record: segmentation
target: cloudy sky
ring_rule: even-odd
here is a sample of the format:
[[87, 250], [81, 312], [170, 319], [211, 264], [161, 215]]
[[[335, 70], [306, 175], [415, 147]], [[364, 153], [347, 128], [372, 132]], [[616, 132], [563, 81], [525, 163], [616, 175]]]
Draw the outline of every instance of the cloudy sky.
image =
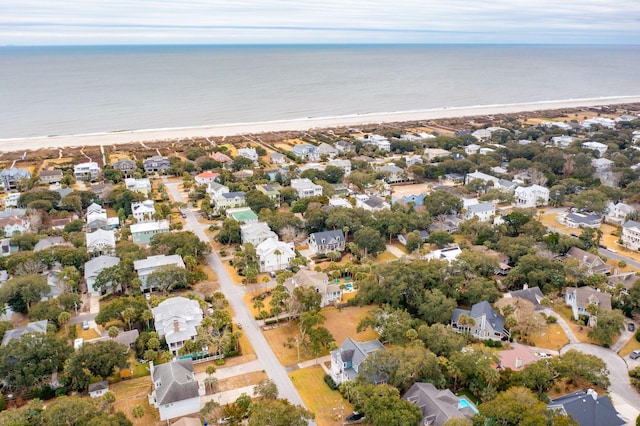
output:
[[640, 44], [640, 0], [309, 0], [1, 0], [0, 5], [0, 45], [143, 44], [193, 44], [326, 43], [535, 43]]

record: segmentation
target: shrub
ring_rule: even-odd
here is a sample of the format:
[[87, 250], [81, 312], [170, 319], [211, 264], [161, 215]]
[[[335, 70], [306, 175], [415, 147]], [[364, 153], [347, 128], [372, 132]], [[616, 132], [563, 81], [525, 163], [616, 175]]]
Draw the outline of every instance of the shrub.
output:
[[558, 320], [556, 316], [551, 315], [547, 317], [546, 320], [548, 324], [552, 324], [557, 323]]
[[215, 364], [221, 366], [219, 365], [223, 365], [225, 364], [225, 360], [223, 358], [215, 360]]
[[635, 338], [639, 343], [640, 341], [640, 330], [638, 330], [635, 334]]
[[337, 384], [334, 381], [331, 376], [327, 374], [327, 375], [324, 376], [324, 380], [331, 390], [337, 390], [338, 388]]

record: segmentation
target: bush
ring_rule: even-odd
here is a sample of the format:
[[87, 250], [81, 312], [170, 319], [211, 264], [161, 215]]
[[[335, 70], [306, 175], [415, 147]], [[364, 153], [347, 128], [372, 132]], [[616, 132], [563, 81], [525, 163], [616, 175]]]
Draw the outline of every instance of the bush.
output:
[[487, 339], [482, 342], [485, 344], [485, 345], [491, 348], [502, 348], [502, 344], [500, 341], [496, 341], [489, 339]]
[[640, 330], [638, 330], [635, 334], [635, 338], [639, 343], [640, 341]]
[[220, 358], [222, 359], [217, 359], [215, 360], [215, 364], [220, 366], [225, 364], [225, 362], [224, 358]]
[[334, 381], [331, 376], [327, 374], [327, 375], [324, 376], [324, 380], [331, 390], [337, 390], [338, 388], [337, 384]]
[[558, 320], [556, 316], [551, 315], [547, 317], [546, 320], [548, 324], [552, 324], [557, 323]]
[[68, 395], [69, 390], [65, 387], [60, 387], [55, 390], [55, 396], [57, 397], [64, 396]]

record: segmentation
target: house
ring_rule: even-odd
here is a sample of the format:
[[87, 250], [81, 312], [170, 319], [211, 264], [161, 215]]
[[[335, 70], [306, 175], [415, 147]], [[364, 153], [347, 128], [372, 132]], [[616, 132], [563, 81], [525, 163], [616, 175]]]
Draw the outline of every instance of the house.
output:
[[171, 165], [169, 158], [158, 155], [156, 155], [143, 160], [143, 167], [145, 172], [150, 173], [158, 172], [161, 173], [169, 169]]
[[350, 202], [343, 198], [334, 197], [329, 200], [329, 205], [331, 208], [340, 207], [352, 209], [353, 207]]
[[185, 342], [190, 340], [194, 341], [197, 335], [197, 329], [201, 324], [203, 317], [203, 312], [198, 301], [182, 297], [172, 297], [163, 301], [156, 307], [151, 309], [154, 319], [154, 325], [159, 338], [165, 338], [170, 351], [175, 355], [177, 354], [179, 349], [183, 347]]
[[[403, 233], [405, 234], [398, 234], [397, 239], [398, 237], [398, 241], [403, 245], [406, 246], [408, 233]], [[425, 230], [420, 230], [418, 231], [422, 239], [423, 243], [427, 242], [429, 235], [429, 233]]]
[[97, 162], [89, 162], [81, 163], [74, 166], [74, 176], [76, 180], [81, 181], [94, 181], [100, 176], [101, 170]]
[[298, 198], [305, 198], [319, 196], [323, 195], [323, 189], [321, 185], [317, 185], [313, 183], [310, 179], [306, 178], [302, 178], [298, 179], [291, 179], [291, 187], [296, 190], [298, 194]]
[[464, 218], [467, 220], [477, 217], [480, 222], [489, 222], [496, 212], [496, 208], [494, 203], [490, 202], [485, 202], [468, 206], [465, 213]]
[[387, 138], [383, 136], [375, 134], [367, 134], [362, 137], [357, 139], [358, 141], [362, 142], [366, 145], [375, 145], [378, 149], [383, 150], [389, 152], [391, 151], [391, 144]]
[[4, 209], [10, 208], [17, 208], [19, 200], [21, 193], [16, 192], [12, 192], [12, 193], [5, 194], [7, 195], [3, 198]]
[[0, 171], [0, 185], [2, 185], [6, 191], [16, 189], [18, 185], [22, 179], [29, 179], [32, 177], [31, 172], [27, 169], [13, 167]]
[[596, 172], [596, 173], [600, 173], [609, 172], [613, 168], [614, 162], [606, 158], [599, 158], [591, 160], [591, 164], [594, 168]]
[[226, 210], [234, 208], [241, 207], [245, 206], [246, 202], [245, 193], [244, 191], [238, 191], [232, 192], [221, 193], [219, 197], [213, 199], [214, 204], [217, 211]]
[[322, 142], [317, 148], [317, 150], [320, 156], [325, 156], [331, 159], [336, 158], [339, 154], [339, 150], [330, 145], [324, 142]]
[[306, 269], [301, 269], [293, 276], [285, 281], [284, 286], [292, 296], [296, 287], [302, 287], [306, 289], [310, 288], [314, 288], [316, 292], [322, 296], [320, 306], [323, 307], [331, 305], [340, 302], [342, 293], [340, 286], [329, 282], [329, 279], [327, 274], [323, 272], [318, 272]]
[[233, 172], [232, 175], [236, 180], [236, 181], [250, 178], [254, 175], [254, 171], [252, 170], [238, 170], [240, 171]]
[[581, 126], [586, 129], [590, 129], [591, 126], [595, 125], [610, 129], [614, 129], [616, 124], [615, 120], [610, 118], [602, 117], [591, 117], [593, 118], [586, 119], [580, 122]]
[[632, 220], [627, 220], [623, 225], [621, 239], [622, 245], [629, 249], [634, 250], [640, 250], [640, 223]]
[[493, 152], [495, 152], [495, 150], [491, 148], [486, 147], [482, 147], [481, 149], [480, 147], [479, 154], [482, 155], [487, 155]]
[[614, 204], [610, 202], [607, 208], [605, 216], [605, 221], [617, 225], [622, 225], [625, 221], [627, 216], [637, 211], [633, 206], [621, 202]]
[[589, 318], [589, 323], [586, 325], [594, 326], [596, 322], [587, 309], [588, 305], [594, 305], [597, 309], [601, 309], [609, 311], [611, 310], [611, 295], [608, 293], [599, 291], [590, 287], [568, 287], [565, 291], [565, 304], [572, 308], [573, 317], [577, 322], [580, 318], [580, 316], [585, 316]]
[[463, 219], [453, 215], [445, 215], [447, 216], [436, 218], [431, 224], [428, 228], [429, 232], [440, 231], [444, 231], [450, 233], [457, 232], [460, 224], [463, 220]]
[[149, 256], [148, 258], [134, 261], [134, 269], [137, 273], [139, 278], [142, 282], [142, 290], [151, 289], [147, 287], [147, 280], [150, 274], [152, 273], [162, 266], [175, 266], [181, 268], [185, 268], [184, 261], [180, 255], [175, 254], [173, 255], [161, 255]]
[[338, 140], [334, 145], [337, 150], [342, 154], [353, 151], [354, 147], [352, 143], [342, 140]]
[[334, 192], [334, 198], [339, 198], [343, 196], [348, 196], [352, 193], [351, 192], [348, 187], [345, 183], [338, 183], [334, 184], [330, 184]]
[[308, 237], [309, 249], [318, 254], [326, 254], [330, 252], [338, 251], [340, 252], [344, 251], [346, 245], [343, 230], [332, 230], [313, 233]]
[[229, 193], [229, 188], [226, 186], [214, 181], [215, 182], [212, 182], [208, 183], [207, 189], [206, 191], [210, 198], [211, 199], [213, 200], [222, 196], [222, 194]]
[[64, 238], [60, 236], [55, 237], [47, 237], [42, 239], [34, 246], [33, 251], [36, 252], [52, 249], [53, 247], [62, 246], [73, 247], [73, 244], [64, 240]]
[[137, 170], [137, 162], [129, 159], [120, 159], [115, 162], [111, 164], [112, 168], [121, 172], [123, 177], [128, 178], [133, 177], [133, 176]]
[[130, 227], [133, 242], [137, 244], [149, 244], [151, 239], [154, 235], [162, 233], [166, 233], [170, 231], [170, 227], [169, 222], [165, 220], [159, 221], [147, 222], [132, 224]]
[[15, 234], [21, 234], [27, 232], [30, 228], [30, 220], [26, 217], [21, 217], [23, 218], [13, 216], [15, 217], [0, 218], [0, 228], [4, 230], [4, 235], [8, 236], [12, 236]]
[[142, 178], [138, 179], [134, 178], [125, 178], [124, 183], [125, 183], [125, 187], [131, 191], [141, 193], [147, 196], [151, 190], [151, 181], [147, 178]]
[[271, 238], [278, 239], [278, 235], [272, 231], [266, 222], [255, 222], [257, 223], [252, 223], [241, 225], [240, 229], [241, 233], [241, 240], [243, 244], [250, 243], [255, 247], [267, 239]]
[[566, 254], [566, 257], [578, 260], [581, 266], [587, 268], [588, 274], [594, 274], [598, 273], [603, 274], [609, 274], [611, 271], [611, 266], [607, 264], [597, 255], [583, 250], [575, 246], [570, 248]]
[[424, 155], [427, 161], [429, 162], [433, 162], [441, 158], [446, 158], [451, 156], [451, 152], [447, 150], [439, 148], [426, 148], [424, 151]]
[[154, 200], [146, 200], [142, 202], [131, 203], [131, 209], [133, 218], [138, 222], [145, 222], [152, 221], [156, 213]]
[[236, 151], [238, 156], [246, 158], [254, 162], [256, 165], [259, 159], [259, 156], [255, 148], [248, 147], [250, 148], [240, 148]]
[[623, 273], [615, 272], [611, 275], [607, 277], [607, 283], [613, 290], [620, 286], [624, 286], [623, 292], [626, 292], [628, 295], [628, 290], [630, 290], [639, 278], [635, 271]]
[[212, 158], [213, 160], [222, 164], [224, 168], [230, 168], [231, 165], [233, 161], [230, 157], [226, 155], [221, 152], [214, 152], [216, 153], [212, 154]]
[[155, 389], [149, 397], [149, 403], [159, 409], [160, 417], [161, 421], [168, 421], [169, 419], [183, 416], [199, 412], [200, 408], [200, 395], [204, 393], [204, 389], [201, 389], [194, 372], [193, 362], [190, 358], [185, 360], [179, 360], [156, 366], [151, 361], [150, 366], [151, 375]]
[[182, 417], [182, 418], [175, 422], [170, 425], [172, 426], [202, 426], [202, 422], [199, 418], [191, 417]]
[[466, 154], [469, 155], [475, 154], [478, 153], [478, 152], [481, 147], [480, 145], [474, 144], [470, 144], [464, 148]]
[[275, 202], [276, 207], [280, 207], [280, 193], [283, 188], [278, 184], [261, 184], [254, 186], [256, 190], [266, 195]]
[[62, 171], [58, 169], [52, 170], [41, 170], [39, 176], [40, 182], [43, 184], [56, 184], [60, 183], [63, 177]]
[[88, 389], [89, 396], [92, 398], [95, 398], [103, 396], [109, 389], [108, 381], [104, 380], [96, 383], [93, 383], [89, 384]]
[[239, 222], [246, 224], [256, 223], [260, 220], [252, 209], [248, 207], [241, 207], [239, 208], [228, 209], [226, 212], [227, 217]]
[[465, 184], [468, 184], [472, 181], [478, 179], [484, 182], [488, 185], [492, 185], [496, 189], [504, 190], [509, 191], [513, 191], [517, 188], [517, 183], [509, 180], [501, 179], [481, 172], [475, 171], [477, 172], [468, 173], [465, 178]]
[[300, 145], [296, 145], [292, 148], [291, 152], [295, 155], [307, 161], [320, 161], [320, 155], [316, 146], [309, 144], [302, 144]]
[[535, 310], [538, 311], [545, 309], [546, 308], [539, 303], [545, 297], [538, 286], [529, 288], [526, 284], [524, 289], [513, 291], [505, 294], [504, 297], [507, 298], [517, 298], [526, 300], [530, 302], [534, 305]]
[[256, 247], [256, 254], [258, 259], [260, 272], [272, 272], [288, 268], [291, 262], [296, 256], [292, 243], [285, 243], [273, 238], [268, 238]]
[[592, 389], [589, 389], [585, 392], [580, 390], [553, 400], [547, 405], [547, 409], [560, 412], [566, 416], [571, 416], [576, 423], [580, 426], [621, 426], [629, 423], [621, 418], [619, 413], [616, 411], [608, 394], [604, 394], [600, 396]]
[[93, 253], [97, 255], [109, 255], [114, 253], [116, 245], [115, 238], [115, 234], [113, 230], [99, 229], [91, 233], [86, 233], [86, 245], [88, 253]]
[[358, 194], [356, 197], [356, 208], [362, 208], [369, 211], [375, 211], [386, 210], [390, 209], [390, 205], [385, 201], [377, 197], [372, 195]]
[[27, 333], [40, 333], [45, 334], [47, 331], [48, 320], [40, 320], [42, 321], [30, 322], [25, 326], [12, 329], [6, 331], [3, 337], [1, 345], [4, 346], [8, 344], [12, 339], [19, 339], [23, 335]]
[[286, 155], [283, 154], [278, 152], [274, 152], [269, 154], [271, 164], [284, 164], [286, 160]]
[[563, 149], [569, 147], [576, 139], [570, 136], [564, 135], [562, 136], [555, 136], [550, 139], [550, 144]]
[[451, 262], [458, 258], [458, 256], [462, 253], [460, 247], [457, 245], [453, 245], [455, 246], [439, 249], [434, 250], [424, 255], [423, 259], [428, 260], [446, 260], [447, 262]]
[[90, 188], [92, 192], [94, 192], [99, 198], [104, 200], [106, 196], [110, 194], [113, 189], [113, 185], [109, 183], [105, 183], [103, 182], [101, 183], [93, 183]]
[[564, 130], [571, 130], [572, 126], [569, 124], [564, 122], [554, 121], [541, 121], [539, 124], [540, 126], [548, 128], [556, 127], [561, 129]]
[[[99, 229], [105, 229], [105, 230], [110, 228], [109, 218], [107, 216], [107, 211], [101, 206], [95, 203], [93, 203], [87, 207], [86, 221], [87, 225], [87, 231], [93, 231]], [[119, 225], [119, 219], [118, 222]]]
[[499, 360], [498, 369], [510, 369], [514, 371], [520, 371], [528, 364], [541, 360], [535, 356], [526, 348], [522, 346], [518, 346], [512, 349], [498, 351], [497, 354]]
[[517, 187], [514, 192], [515, 199], [514, 203], [516, 207], [526, 208], [542, 206], [547, 206], [549, 199], [549, 189], [539, 185], [535, 184], [527, 187]]
[[564, 213], [557, 216], [556, 220], [571, 228], [582, 228], [586, 226], [594, 228], [599, 228], [602, 223], [602, 216], [598, 214], [592, 213]]
[[195, 176], [195, 181], [197, 185], [209, 185], [209, 184], [214, 182], [221, 175], [218, 173], [209, 171], [205, 171]]
[[[481, 339], [501, 340], [503, 338], [509, 336], [509, 332], [504, 328], [504, 317], [494, 310], [486, 300], [473, 305], [471, 310], [455, 309], [452, 317], [451, 324], [458, 332], [468, 333], [474, 337]], [[470, 323], [469, 319], [474, 319]]]
[[16, 246], [12, 246], [11, 243], [11, 238], [4, 238], [0, 239], [0, 256], [5, 257], [18, 251], [18, 247]]
[[346, 159], [342, 160], [336, 160], [331, 160], [327, 162], [327, 166], [331, 166], [341, 168], [344, 172], [344, 176], [348, 176], [351, 173], [352, 169], [352, 165], [350, 160]]
[[460, 397], [456, 396], [448, 389], [443, 390], [437, 389], [432, 383], [417, 382], [412, 385], [403, 396], [402, 399], [406, 400], [418, 406], [422, 413], [423, 419], [420, 426], [443, 426], [450, 419], [457, 418], [470, 420], [476, 413], [476, 408], [469, 404], [469, 401]]
[[397, 183], [406, 181], [407, 179], [404, 169], [401, 168], [393, 164], [389, 164], [391, 165], [386, 165], [377, 169], [377, 171], [384, 174], [386, 182], [391, 184], [393, 183]]
[[594, 150], [598, 152], [600, 156], [603, 156], [606, 152], [608, 150], [608, 146], [599, 142], [591, 141], [589, 142], [585, 142], [581, 144], [582, 147], [586, 149]]
[[84, 276], [87, 288], [87, 292], [92, 296], [99, 296], [108, 293], [110, 293], [114, 290], [111, 284], [107, 286], [99, 289], [95, 288], [95, 283], [98, 276], [104, 269], [118, 265], [120, 261], [119, 257], [102, 255], [94, 258], [84, 264]]
[[377, 351], [382, 351], [385, 349], [383, 344], [378, 340], [371, 340], [367, 342], [357, 342], [349, 337], [336, 349], [331, 352], [331, 368], [330, 375], [336, 385], [355, 379], [358, 374], [360, 366], [371, 354]]

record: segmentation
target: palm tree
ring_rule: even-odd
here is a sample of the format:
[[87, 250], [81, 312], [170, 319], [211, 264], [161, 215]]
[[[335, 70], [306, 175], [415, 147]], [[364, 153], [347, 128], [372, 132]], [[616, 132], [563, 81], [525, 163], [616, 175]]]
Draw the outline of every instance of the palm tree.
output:
[[67, 325], [69, 321], [71, 318], [71, 316], [69, 312], [64, 311], [59, 314], [57, 319], [59, 324], [62, 325], [64, 324], [65, 328], [65, 332], [66, 330], [68, 333]]
[[147, 309], [148, 310], [143, 311], [141, 315], [141, 319], [147, 322], [147, 329], [151, 328], [150, 327], [150, 320], [153, 319], [153, 314], [151, 310]]
[[122, 317], [124, 321], [126, 321], [128, 325], [128, 329], [131, 330], [131, 321], [136, 318], [136, 314], [135, 310], [131, 307], [127, 307], [121, 314]]
[[258, 316], [260, 317], [262, 312], [262, 308], [264, 308], [264, 303], [262, 300], [258, 299], [256, 299], [253, 305], [253, 308], [258, 310]]
[[119, 335], [119, 331], [117, 327], [113, 326], [111, 326], [108, 330], [108, 336], [113, 339], [114, 338], [115, 338]]
[[205, 388], [210, 389], [213, 391], [211, 392], [215, 392], [215, 388], [216, 388], [218, 383], [218, 379], [217, 378], [212, 376], [209, 376], [204, 380]]

